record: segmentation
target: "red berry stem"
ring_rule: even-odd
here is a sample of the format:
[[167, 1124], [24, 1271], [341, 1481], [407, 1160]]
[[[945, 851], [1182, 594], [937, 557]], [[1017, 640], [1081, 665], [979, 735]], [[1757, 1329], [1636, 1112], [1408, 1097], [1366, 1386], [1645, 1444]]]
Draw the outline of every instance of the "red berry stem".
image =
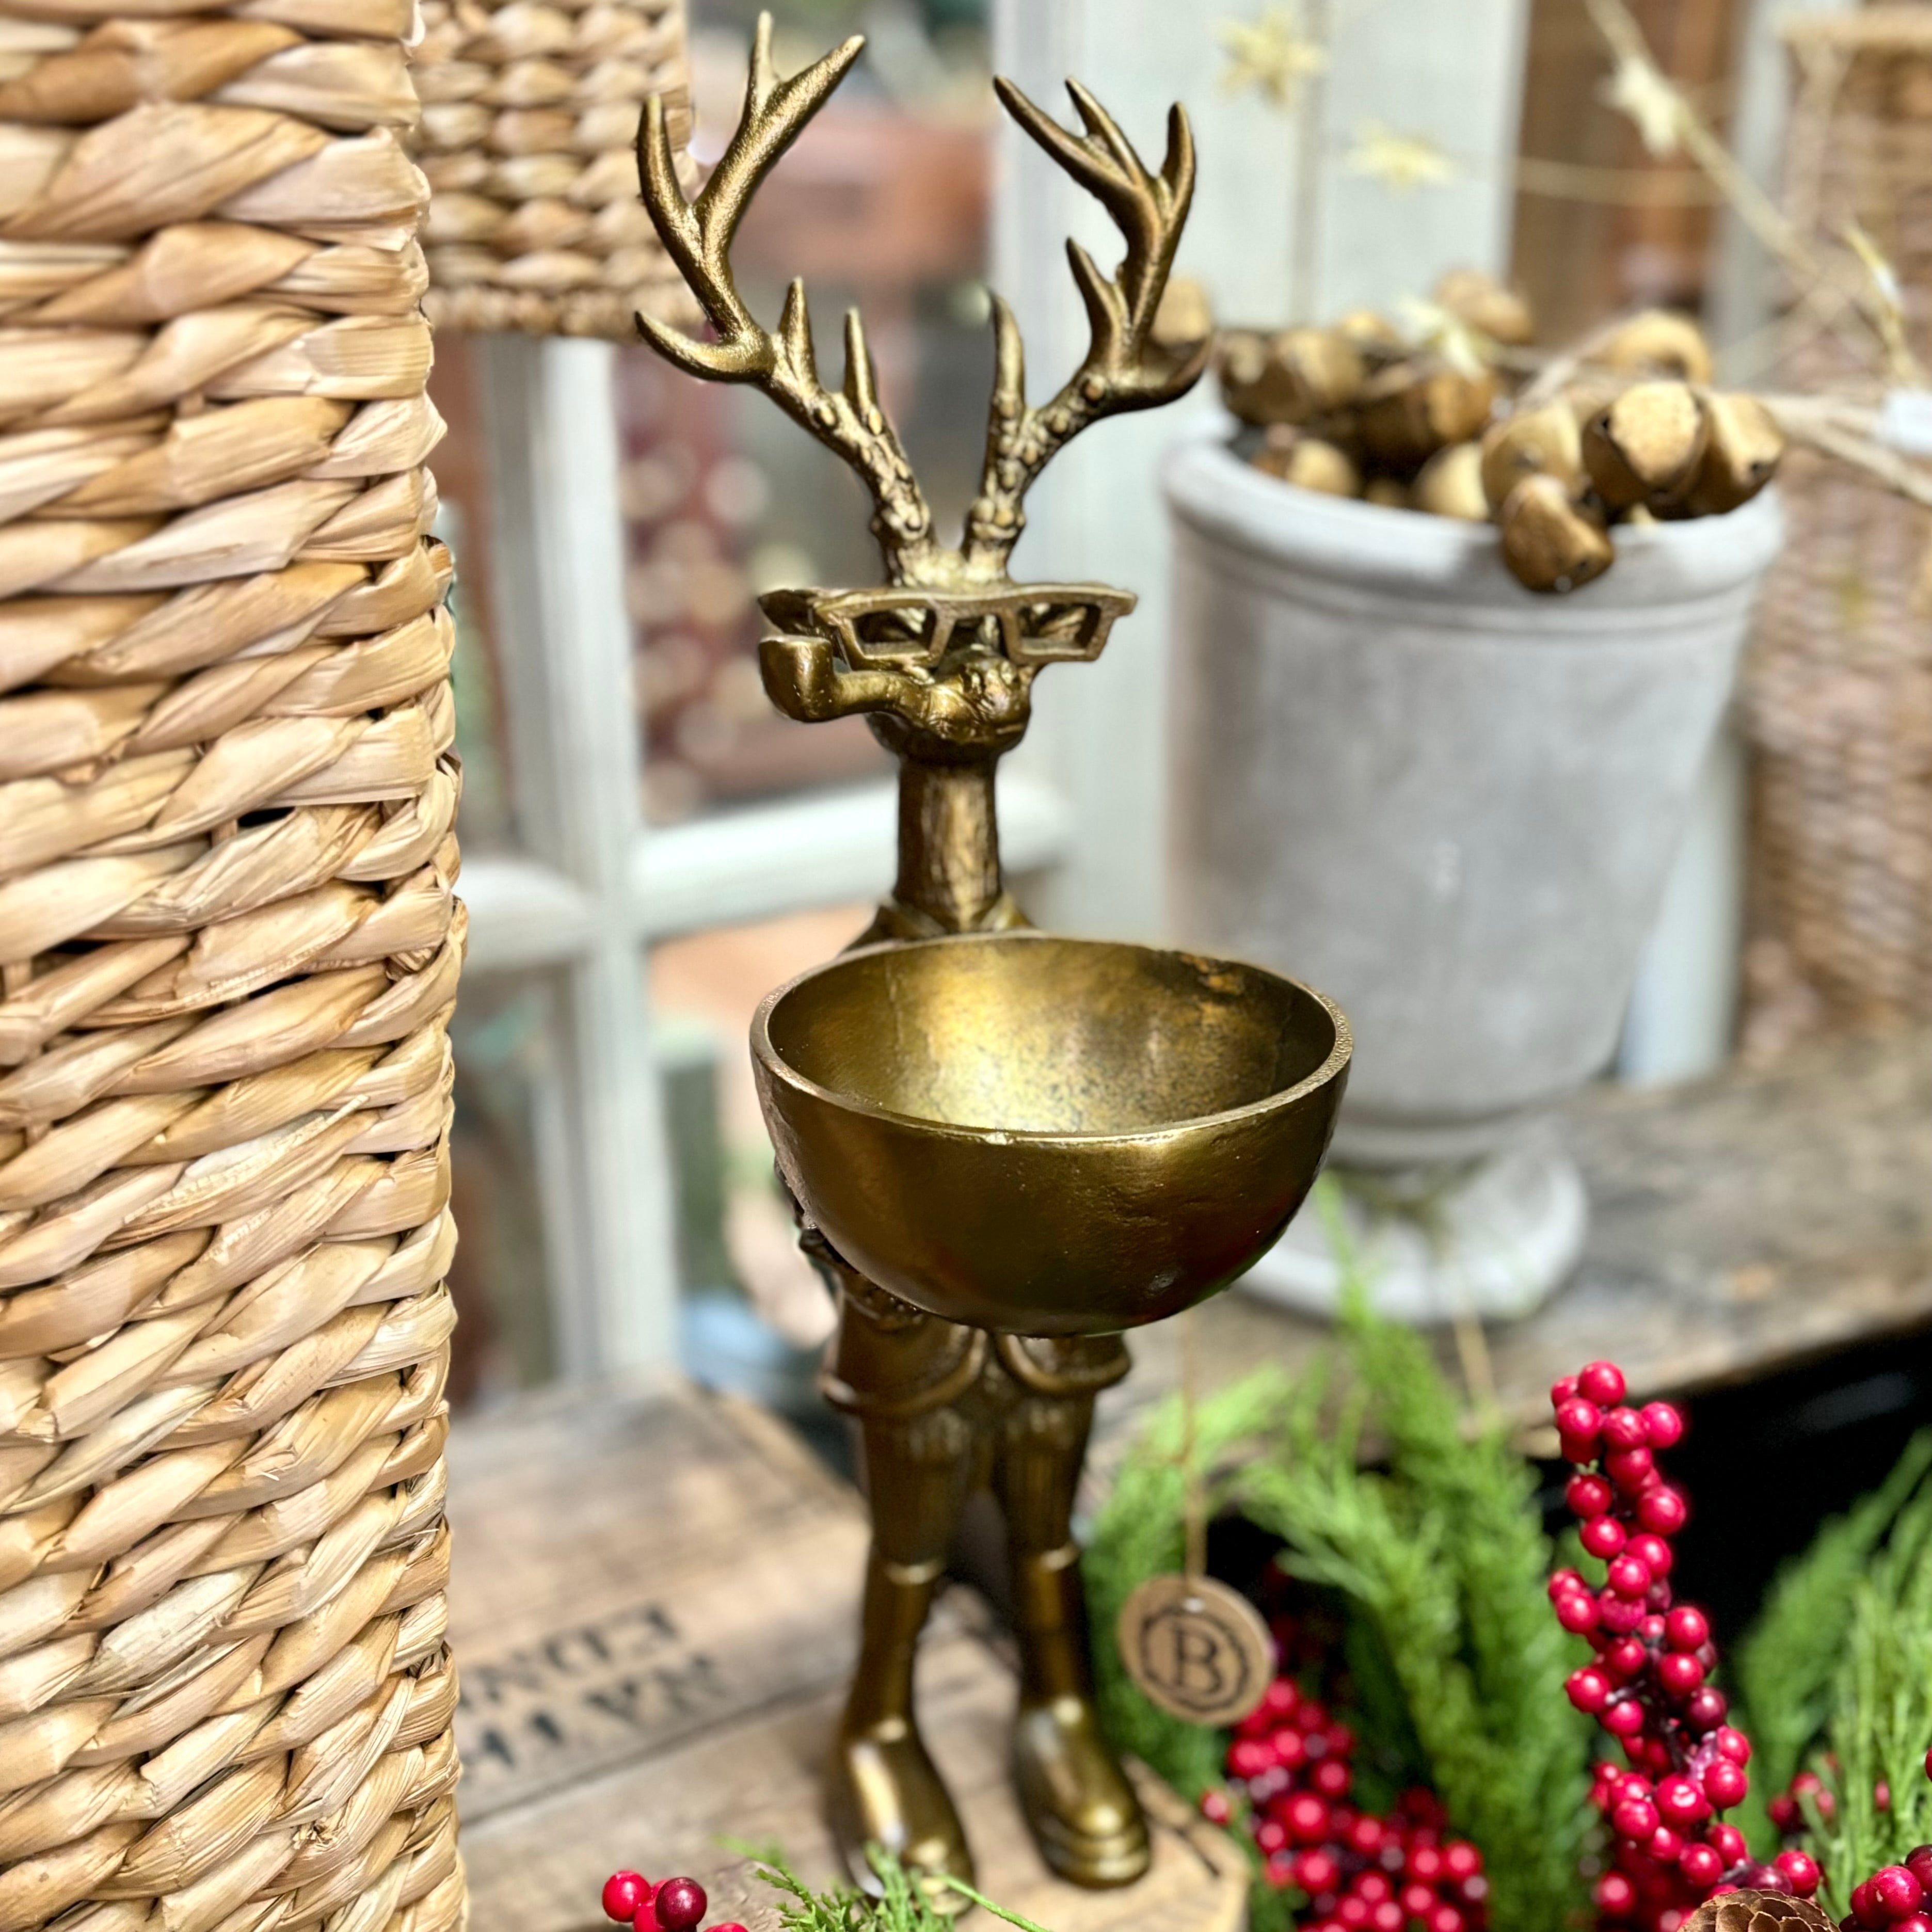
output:
[[1750, 1860], [1742, 1834], [1720, 1816], [1746, 1796], [1750, 1744], [1726, 1720], [1727, 1700], [1709, 1682], [1718, 1656], [1703, 1612], [1672, 1600], [1673, 1540], [1688, 1518], [1686, 1498], [1664, 1480], [1655, 1457], [1682, 1439], [1684, 1420], [1670, 1403], [1627, 1406], [1625, 1376], [1614, 1364], [1598, 1360], [1556, 1383], [1550, 1394], [1564, 1456], [1576, 1469], [1565, 1490], [1585, 1551], [1606, 1563], [1605, 1583], [1595, 1589], [1575, 1570], [1559, 1570], [1550, 1580], [1550, 1600], [1564, 1628], [1588, 1640], [1594, 1656], [1567, 1682], [1571, 1703], [1593, 1717], [1622, 1746], [1626, 1765], [1599, 1764], [1592, 1795], [1616, 1839], [1612, 1866], [1594, 1888], [1601, 1922], [1651, 1932], [1674, 1932], [1697, 1904], [1717, 1892], [1744, 1887], [1810, 1896], [1819, 1882], [1816, 1864], [1802, 1852], [1785, 1852], [1771, 1865]]

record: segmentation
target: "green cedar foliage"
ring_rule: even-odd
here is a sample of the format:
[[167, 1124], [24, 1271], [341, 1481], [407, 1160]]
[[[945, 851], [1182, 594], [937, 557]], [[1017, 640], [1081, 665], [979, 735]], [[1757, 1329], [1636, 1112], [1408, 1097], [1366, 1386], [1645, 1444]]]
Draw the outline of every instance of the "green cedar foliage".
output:
[[1832, 1721], [1856, 1603], [1867, 1568], [1932, 1468], [1932, 1430], [1916, 1435], [1884, 1484], [1820, 1529], [1808, 1551], [1780, 1567], [1754, 1626], [1736, 1649], [1733, 1720], [1754, 1742], [1750, 1792], [1736, 1816], [1755, 1849], [1768, 1852], [1775, 1844], [1763, 1807], [1785, 1790], [1819, 1746]]
[[[1504, 1932], [1514, 1922], [1554, 1927], [1576, 1894], [1577, 1868], [1588, 1814], [1588, 1760], [1594, 1726], [1571, 1707], [1564, 1689], [1574, 1645], [1552, 1613], [1546, 1587], [1553, 1556], [1540, 1516], [1534, 1471], [1510, 1446], [1499, 1418], [1488, 1418], [1472, 1432], [1422, 1340], [1410, 1328], [1375, 1318], [1359, 1288], [1346, 1299], [1342, 1319], [1352, 1355], [1388, 1440], [1392, 1478], [1411, 1495], [1416, 1514], [1444, 1525], [1466, 1660], [1485, 1734], [1502, 1762], [1499, 1782], [1466, 1796], [1471, 1835], [1514, 1842], [1508, 1872], [1492, 1866], [1492, 1921]], [[1438, 1792], [1457, 1816], [1457, 1799], [1438, 1781]]]
[[1813, 1849], [1826, 1873], [1824, 1900], [1838, 1916], [1847, 1911], [1851, 1885], [1932, 1838], [1932, 1787], [1925, 1774], [1926, 1749], [1932, 1738], [1932, 1440], [1916, 1437], [1886, 1484], [1845, 1516], [1827, 1524], [1805, 1555], [1781, 1571], [1758, 1623], [1738, 1652], [1743, 1724], [1762, 1746], [1751, 1769], [1766, 1798], [1785, 1787], [1794, 1771], [1810, 1766], [1822, 1775], [1835, 1802], [1829, 1820], [1808, 1803]]
[[[1404, 1770], [1433, 1786], [1452, 1822], [1484, 1852], [1494, 1932], [1553, 1932], [1586, 1909], [1578, 1862], [1586, 1827], [1589, 1728], [1564, 1696], [1567, 1642], [1546, 1603], [1550, 1551], [1534, 1503], [1534, 1478], [1495, 1426], [1472, 1431], [1425, 1345], [1410, 1331], [1374, 1316], [1358, 1288], [1339, 1327], [1350, 1376], [1338, 1401], [1319, 1370], [1296, 1384], [1266, 1372], [1199, 1405], [1196, 1429], [1210, 1510], [1233, 1510], [1282, 1540], [1286, 1568], [1343, 1604], [1364, 1801], [1381, 1802]], [[1131, 1455], [1095, 1527], [1087, 1562], [1103, 1711], [1116, 1744], [1146, 1760], [1190, 1799], [1220, 1782], [1226, 1738], [1159, 1713], [1124, 1677], [1112, 1635], [1120, 1606], [1137, 1582], [1183, 1562], [1181, 1418], [1168, 1404]], [[1282, 1895], [1256, 1887], [1257, 1932], [1286, 1923]], [[1387, 1473], [1363, 1471], [1358, 1450], [1365, 1428], [1388, 1446]]]
[[[928, 1890], [910, 1875], [896, 1858], [878, 1846], [870, 1846], [866, 1854], [881, 1886], [875, 1897], [843, 1886], [815, 1892], [804, 1884], [777, 1851], [766, 1847], [754, 1853], [758, 1876], [782, 1895], [777, 1913], [785, 1932], [951, 1932], [954, 1922], [937, 1909]], [[1006, 1910], [962, 1880], [949, 1876], [928, 1882], [952, 1892], [1022, 1932], [1044, 1932], [1035, 1922]]]
[[[1565, 1641], [1546, 1602], [1550, 1550], [1535, 1506], [1534, 1477], [1495, 1428], [1470, 1434], [1426, 1348], [1411, 1333], [1372, 1316], [1358, 1294], [1345, 1310], [1341, 1330], [1354, 1373], [1352, 1416], [1326, 1432], [1303, 1405], [1274, 1457], [1250, 1468], [1238, 1499], [1242, 1512], [1284, 1540], [1292, 1570], [1340, 1592], [1370, 1628], [1400, 1690], [1426, 1776], [1457, 1829], [1482, 1849], [1491, 1884], [1490, 1918], [1496, 1932], [1551, 1932], [1584, 1904], [1578, 1862], [1587, 1822], [1588, 1730], [1564, 1696]], [[1388, 1474], [1365, 1473], [1358, 1465], [1356, 1418], [1372, 1422], [1388, 1444]]]

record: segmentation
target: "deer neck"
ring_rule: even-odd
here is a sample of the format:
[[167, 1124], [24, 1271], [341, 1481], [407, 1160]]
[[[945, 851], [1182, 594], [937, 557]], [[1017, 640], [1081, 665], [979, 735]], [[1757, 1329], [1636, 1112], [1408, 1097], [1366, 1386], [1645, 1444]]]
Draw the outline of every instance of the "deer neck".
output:
[[1003, 884], [995, 802], [996, 752], [980, 758], [938, 763], [902, 754], [898, 785], [898, 866], [892, 902], [910, 936], [912, 933], [956, 934], [994, 928], [1021, 922]]

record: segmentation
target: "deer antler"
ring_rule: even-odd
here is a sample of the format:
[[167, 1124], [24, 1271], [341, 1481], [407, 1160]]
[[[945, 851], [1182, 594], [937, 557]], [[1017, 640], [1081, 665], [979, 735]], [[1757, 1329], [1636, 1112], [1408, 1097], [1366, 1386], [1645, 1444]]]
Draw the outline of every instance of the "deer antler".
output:
[[1102, 416], [1160, 405], [1186, 392], [1205, 368], [1208, 344], [1172, 353], [1154, 340], [1154, 322], [1192, 194], [1195, 157], [1187, 118], [1179, 105], [1170, 110], [1166, 155], [1158, 175], [1149, 172], [1116, 123], [1082, 86], [1067, 83], [1086, 133], [1070, 134], [1005, 79], [994, 83], [1004, 108], [1065, 171], [1100, 200], [1123, 234], [1126, 251], [1113, 279], [1104, 277], [1078, 242], [1067, 243], [1073, 273], [1090, 316], [1090, 347], [1075, 375], [1043, 408], [1026, 404], [1023, 344], [1011, 310], [995, 296], [996, 366], [981, 489], [969, 512], [962, 549], [949, 552], [934, 541], [931, 516], [897, 435], [878, 402], [874, 372], [857, 310], [846, 316], [846, 373], [841, 391], [829, 392], [818, 378], [803, 283], [790, 284], [776, 333], [761, 327], [734, 285], [729, 250], [755, 189], [846, 74], [864, 44], [855, 36], [800, 73], [780, 80], [772, 64], [770, 15], [760, 15], [743, 110], [728, 146], [694, 202], [687, 202], [677, 181], [662, 99], [649, 99], [638, 137], [638, 158], [644, 202], [668, 252], [717, 332], [716, 342], [698, 341], [641, 313], [636, 320], [643, 337], [676, 365], [696, 376], [756, 385], [856, 470], [874, 500], [873, 526], [892, 583], [934, 588], [997, 581], [1024, 525], [1021, 502], [1035, 477], [1061, 446]]
[[662, 98], [648, 99], [636, 142], [643, 200], [666, 250], [716, 330], [716, 343], [699, 342], [641, 313], [635, 319], [643, 337], [668, 360], [694, 376], [754, 384], [856, 470], [875, 503], [872, 526], [894, 582], [912, 581], [934, 551], [930, 514], [896, 433], [878, 402], [874, 371], [857, 310], [848, 311], [845, 326], [846, 370], [842, 391], [827, 391], [818, 374], [803, 282], [791, 282], [776, 334], [763, 328], [744, 303], [734, 284], [729, 250], [740, 220], [757, 188], [848, 71], [864, 43], [855, 36], [801, 72], [781, 81], [772, 64], [770, 15], [759, 16], [744, 108], [730, 142], [694, 202], [687, 202], [676, 177]]
[[1150, 174], [1114, 121], [1083, 86], [1070, 80], [1067, 88], [1087, 132], [1071, 134], [1005, 78], [994, 82], [1006, 110], [1063, 170], [1099, 199], [1124, 235], [1126, 251], [1114, 279], [1106, 279], [1078, 241], [1068, 240], [1069, 260], [1090, 320], [1090, 347], [1075, 374], [1043, 409], [1025, 404], [1024, 354], [1018, 327], [1006, 303], [994, 296], [996, 367], [981, 490], [968, 514], [964, 557], [968, 573], [975, 578], [1004, 574], [1008, 556], [1024, 526], [1021, 500], [1057, 450], [1102, 416], [1160, 406], [1187, 392], [1206, 367], [1208, 343], [1174, 356], [1153, 341], [1153, 326], [1192, 198], [1196, 163], [1186, 111], [1178, 103], [1169, 110], [1166, 154], [1159, 174]]

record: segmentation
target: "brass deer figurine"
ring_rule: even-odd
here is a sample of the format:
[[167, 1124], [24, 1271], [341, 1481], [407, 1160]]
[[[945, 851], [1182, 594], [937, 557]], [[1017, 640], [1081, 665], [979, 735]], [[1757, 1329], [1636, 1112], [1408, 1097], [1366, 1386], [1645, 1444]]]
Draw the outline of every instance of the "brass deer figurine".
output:
[[[1193, 189], [1195, 155], [1186, 114], [1171, 110], [1164, 164], [1150, 172], [1102, 106], [1075, 82], [1068, 86], [1084, 132], [1069, 133], [1004, 79], [994, 82], [1003, 106], [1042, 149], [1105, 206], [1124, 238], [1124, 258], [1111, 278], [1073, 241], [1068, 255], [1091, 326], [1086, 356], [1050, 401], [1028, 404], [1021, 334], [1008, 307], [993, 297], [996, 358], [982, 480], [958, 546], [946, 547], [879, 397], [860, 315], [848, 314], [843, 385], [829, 390], [819, 376], [802, 283], [792, 282], [776, 332], [754, 318], [733, 284], [732, 238], [755, 188], [850, 69], [864, 44], [856, 37], [788, 79], [773, 70], [769, 15], [758, 26], [741, 121], [701, 192], [688, 203], [676, 178], [662, 101], [648, 102], [637, 147], [643, 198], [664, 244], [714, 328], [704, 341], [640, 314], [640, 333], [666, 358], [696, 376], [754, 384], [850, 466], [868, 490], [887, 584], [877, 589], [778, 590], [760, 600], [776, 629], [760, 649], [765, 688], [782, 712], [808, 722], [861, 712], [900, 763], [899, 868], [893, 892], [856, 944], [999, 930], [1028, 924], [1002, 882], [994, 807], [994, 767], [1027, 729], [1033, 680], [1043, 664], [1096, 658], [1132, 596], [1092, 584], [1014, 584], [1007, 573], [1028, 490], [1052, 458], [1080, 431], [1110, 414], [1160, 406], [1186, 393], [1205, 366], [1207, 341], [1169, 346], [1156, 322]], [[1137, 1800], [1102, 1737], [1093, 1702], [1072, 1508], [1096, 1394], [1129, 1368], [1121, 1337], [992, 1334], [920, 1312], [862, 1278], [808, 1223], [801, 1241], [840, 1300], [840, 1324], [820, 1379], [828, 1400], [860, 1421], [872, 1528], [858, 1664], [830, 1769], [831, 1814], [856, 1878], [872, 1884], [864, 1847], [882, 1844], [916, 1870], [970, 1878], [971, 1862], [956, 1814], [920, 1736], [911, 1698], [914, 1655], [965, 1498], [990, 1484], [1006, 1514], [1022, 1674], [1015, 1756], [1022, 1808], [1045, 1858], [1064, 1877], [1096, 1887], [1132, 1882], [1148, 1867], [1148, 1834]]]

